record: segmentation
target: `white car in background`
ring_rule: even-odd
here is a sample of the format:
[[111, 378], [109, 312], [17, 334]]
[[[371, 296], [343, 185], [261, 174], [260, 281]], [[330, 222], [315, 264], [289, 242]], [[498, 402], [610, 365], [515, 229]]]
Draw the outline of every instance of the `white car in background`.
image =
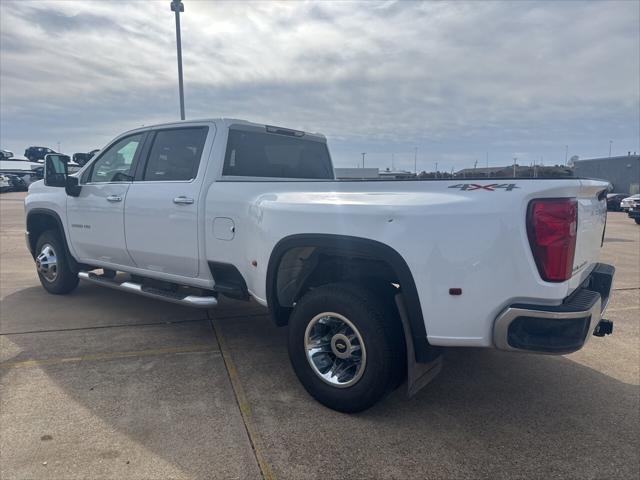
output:
[[622, 211], [628, 211], [629, 209], [632, 205], [634, 200], [640, 199], [640, 194], [636, 194], [622, 200], [620, 204], [620, 207]]
[[11, 185], [8, 177], [4, 175], [0, 175], [0, 193], [8, 191], [11, 189]]

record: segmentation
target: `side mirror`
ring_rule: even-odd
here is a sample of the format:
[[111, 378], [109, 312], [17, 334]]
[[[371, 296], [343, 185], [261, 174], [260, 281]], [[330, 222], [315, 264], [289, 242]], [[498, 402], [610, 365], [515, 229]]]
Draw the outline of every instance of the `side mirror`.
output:
[[44, 179], [45, 185], [53, 187], [66, 187], [68, 173], [67, 164], [60, 155], [49, 154], [45, 156]]
[[69, 176], [68, 168], [69, 156], [58, 154], [49, 154], [45, 156], [44, 179], [45, 185], [55, 187], [64, 187], [67, 195], [76, 197], [79, 196], [81, 189], [78, 178]]
[[65, 190], [68, 196], [79, 197], [82, 188], [79, 184], [79, 178], [72, 176], [66, 176], [66, 180]]

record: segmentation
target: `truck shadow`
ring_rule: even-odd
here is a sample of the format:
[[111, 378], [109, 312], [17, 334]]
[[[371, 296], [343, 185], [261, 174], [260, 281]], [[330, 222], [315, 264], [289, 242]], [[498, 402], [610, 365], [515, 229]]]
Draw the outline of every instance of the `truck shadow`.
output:
[[[357, 415], [345, 415], [326, 409], [307, 395], [290, 368], [286, 347], [286, 328], [273, 327], [262, 306], [225, 301], [210, 314], [236, 368], [251, 409], [249, 421], [255, 423], [260, 440], [259, 445], [278, 478], [380, 478], [577, 477], [637, 477], [640, 470], [638, 433], [639, 389], [572, 361], [569, 357], [534, 356], [475, 349], [451, 349], [446, 352], [444, 369], [440, 376], [410, 401], [398, 390], [372, 409]], [[0, 369], [3, 387], [8, 389], [43, 374], [68, 400], [43, 412], [22, 411], [25, 432], [32, 430], [28, 423], [49, 423], [38, 415], [54, 417], [69, 408], [87, 411], [93, 419], [144, 447], [188, 477], [206, 476], [216, 469], [211, 443], [202, 440], [217, 423], [237, 414], [224, 364], [216, 353], [217, 343], [204, 312], [84, 285], [69, 297], [48, 296], [38, 286], [13, 293], [1, 301], [3, 333], [126, 325], [126, 335], [144, 335], [150, 323], [165, 332], [158, 339], [160, 347], [210, 342], [214, 351], [201, 355], [164, 356]], [[46, 356], [66, 357], [69, 351], [56, 351], [57, 344], [34, 342], [34, 336], [45, 336], [51, 333], [4, 335], [13, 352], [4, 361], [38, 360]], [[223, 433], [228, 437], [238, 435], [225, 446], [235, 452], [246, 449], [245, 432], [231, 428]], [[108, 334], [96, 340], [104, 351], [118, 352], [122, 349]], [[102, 462], [123, 462], [127, 454], [114, 447]], [[82, 424], [76, 425], [78, 439], [88, 436]], [[55, 432], [39, 432], [57, 438]], [[178, 326], [170, 322], [188, 320]]]

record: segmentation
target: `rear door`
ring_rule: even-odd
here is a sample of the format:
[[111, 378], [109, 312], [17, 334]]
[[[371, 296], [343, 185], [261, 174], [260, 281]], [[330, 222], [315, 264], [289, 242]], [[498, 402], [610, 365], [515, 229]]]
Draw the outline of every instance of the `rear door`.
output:
[[130, 135], [116, 141], [101, 154], [84, 173], [81, 179], [82, 188], [79, 197], [68, 196], [67, 203], [68, 230], [73, 248], [81, 261], [89, 263], [93, 260], [126, 266], [134, 265], [127, 251], [124, 232], [124, 207], [127, 194], [134, 176], [137, 163], [147, 134], [143, 132]]
[[126, 241], [129, 253], [139, 268], [186, 277], [196, 277], [198, 273], [198, 231], [199, 227], [198, 216], [203, 172], [205, 168], [205, 162], [201, 161], [209, 126], [190, 126], [155, 130], [151, 134], [149, 151], [128, 191], [125, 207], [125, 219]]

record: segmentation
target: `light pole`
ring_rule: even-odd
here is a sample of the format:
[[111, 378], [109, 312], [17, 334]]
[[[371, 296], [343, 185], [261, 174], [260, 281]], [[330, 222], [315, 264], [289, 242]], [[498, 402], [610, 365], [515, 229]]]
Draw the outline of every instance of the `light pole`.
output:
[[435, 177], [437, 180], [438, 176], [438, 162], [435, 162]]
[[417, 157], [418, 147], [415, 147], [414, 150], [414, 172], [417, 176]]
[[565, 145], [565, 163], [564, 161], [565, 166], [567, 165], [568, 161], [568, 145]]
[[613, 141], [611, 139], [609, 142], [609, 158], [611, 158], [612, 150], [612, 145]]
[[366, 152], [363, 152], [361, 153], [362, 157], [362, 168], [365, 168], [365, 158]]
[[171, 11], [175, 12], [176, 32], [177, 54], [179, 85], [179, 92], [180, 106], [181, 120], [185, 120], [184, 96], [183, 85], [182, 57], [181, 46], [180, 14], [180, 13], [184, 11], [184, 6], [181, 0], [172, 0], [171, 5]]

